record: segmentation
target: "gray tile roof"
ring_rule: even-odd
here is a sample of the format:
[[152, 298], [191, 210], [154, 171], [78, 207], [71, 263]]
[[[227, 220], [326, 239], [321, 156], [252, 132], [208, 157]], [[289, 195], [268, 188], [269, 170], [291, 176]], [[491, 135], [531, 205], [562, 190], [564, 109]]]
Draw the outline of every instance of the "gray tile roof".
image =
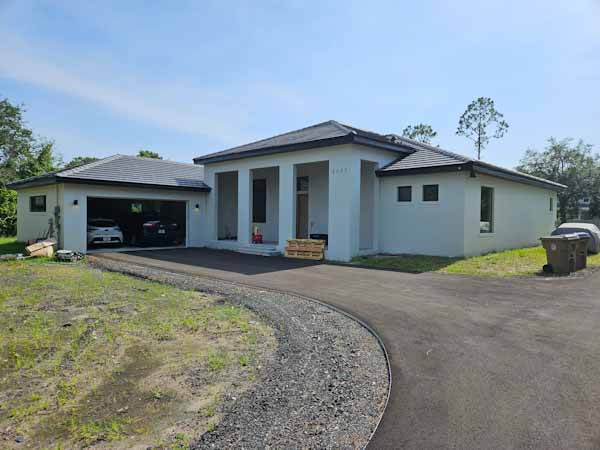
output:
[[203, 164], [213, 162], [274, 153], [299, 149], [354, 142], [370, 145], [380, 146], [404, 154], [410, 152], [405, 145], [397, 144], [383, 135], [345, 125], [333, 120], [321, 123], [229, 149], [193, 158], [195, 162]]
[[378, 171], [378, 175], [399, 175], [425, 171], [445, 168], [450, 169], [455, 168], [460, 170], [464, 166], [471, 168], [477, 172], [481, 173], [485, 173], [514, 181], [529, 182], [530, 184], [541, 185], [555, 189], [565, 189], [565, 185], [499, 166], [471, 158], [423, 143], [395, 135], [389, 135], [391, 139], [396, 139], [400, 141], [410, 143], [416, 151], [408, 155], [403, 155]]
[[381, 172], [391, 171], [408, 170], [412, 169], [464, 164], [466, 161], [439, 151], [424, 148], [402, 158], [396, 160], [381, 170]]
[[429, 171], [454, 170], [470, 169], [499, 176], [514, 181], [525, 182], [555, 189], [563, 189], [563, 185], [477, 160], [430, 145], [394, 134], [383, 135], [330, 120], [325, 122], [233, 148], [195, 158], [195, 162], [201, 164], [276, 153], [287, 151], [313, 148], [351, 142], [382, 147], [399, 153], [398, 158], [376, 173], [381, 176], [401, 175], [411, 173]]
[[122, 184], [144, 186], [153, 186], [173, 189], [196, 190], [210, 190], [203, 181], [205, 169], [201, 166], [149, 158], [121, 155], [115, 155], [90, 163], [68, 169], [64, 169], [37, 177], [33, 177], [13, 183], [8, 187], [15, 188], [58, 182], [80, 182], [110, 184]]

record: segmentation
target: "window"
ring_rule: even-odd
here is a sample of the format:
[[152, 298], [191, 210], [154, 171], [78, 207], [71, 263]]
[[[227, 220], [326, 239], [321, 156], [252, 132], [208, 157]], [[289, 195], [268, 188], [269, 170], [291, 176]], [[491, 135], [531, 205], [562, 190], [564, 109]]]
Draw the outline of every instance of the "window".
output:
[[435, 184], [436, 185], [423, 185], [423, 201], [428, 202], [435, 202], [439, 200], [439, 185]]
[[489, 187], [481, 187], [480, 229], [480, 233], [493, 233], [494, 229], [493, 222], [493, 209], [494, 193], [494, 189]]
[[400, 186], [398, 187], [397, 188], [397, 201], [400, 202], [411, 202], [412, 200], [412, 186]]
[[253, 181], [253, 223], [266, 223], [266, 179], [257, 179]]
[[38, 196], [31, 196], [30, 199], [30, 212], [46, 212], [46, 196], [44, 195], [40, 195]]
[[141, 214], [142, 212], [142, 203], [131, 203], [131, 213], [136, 214]]
[[550, 197], [549, 202], [549, 211], [552, 212], [554, 208], [554, 201], [553, 197]]

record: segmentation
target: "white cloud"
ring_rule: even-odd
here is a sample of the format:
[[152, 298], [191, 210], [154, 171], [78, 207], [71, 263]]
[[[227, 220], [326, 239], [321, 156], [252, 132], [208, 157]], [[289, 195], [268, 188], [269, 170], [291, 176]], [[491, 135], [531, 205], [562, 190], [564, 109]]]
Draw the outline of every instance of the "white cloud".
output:
[[200, 135], [225, 142], [237, 137], [231, 124], [242, 119], [239, 114], [232, 112], [223, 113], [222, 109], [216, 106], [213, 111], [208, 105], [204, 112], [199, 108], [179, 107], [180, 104], [186, 105], [184, 98], [173, 98], [170, 102], [163, 98], [158, 102], [151, 101], [155, 96], [129, 92], [124, 89], [118, 89], [98, 80], [85, 77], [35, 56], [28, 54], [27, 49], [10, 47], [0, 43], [0, 76], [22, 82], [29, 83], [83, 99], [133, 120], [141, 121], [172, 130]]

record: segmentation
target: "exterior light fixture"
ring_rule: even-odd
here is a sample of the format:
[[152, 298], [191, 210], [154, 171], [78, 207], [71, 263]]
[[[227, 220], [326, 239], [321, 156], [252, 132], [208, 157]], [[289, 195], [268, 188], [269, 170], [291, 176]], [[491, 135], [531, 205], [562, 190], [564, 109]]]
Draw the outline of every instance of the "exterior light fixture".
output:
[[78, 206], [78, 201], [76, 198], [73, 202], [73, 207], [77, 208]]

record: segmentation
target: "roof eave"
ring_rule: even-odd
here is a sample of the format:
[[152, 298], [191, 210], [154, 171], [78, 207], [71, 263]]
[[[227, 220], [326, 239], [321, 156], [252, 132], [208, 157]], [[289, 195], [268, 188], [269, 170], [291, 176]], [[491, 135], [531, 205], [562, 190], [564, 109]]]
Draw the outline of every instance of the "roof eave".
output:
[[201, 157], [197, 157], [193, 159], [195, 164], [207, 164], [219, 162], [236, 160], [260, 156], [264, 156], [281, 153], [312, 149], [352, 143], [383, 149], [403, 153], [409, 154], [415, 151], [395, 144], [382, 142], [352, 134], [348, 134], [343, 136], [293, 144], [268, 147], [232, 154]]
[[26, 179], [6, 184], [6, 188], [13, 190], [25, 189], [26, 188], [44, 186], [53, 184], [57, 182], [57, 178], [56, 175], [50, 175], [32, 179]]
[[477, 161], [473, 161], [473, 170], [477, 173], [492, 176], [510, 181], [516, 182], [552, 190], [559, 192], [567, 188], [567, 186], [549, 181], [530, 177], [525, 174], [518, 174], [511, 171], [506, 171], [499, 168], [493, 168], [483, 165]]
[[376, 175], [379, 177], [424, 174], [430, 173], [451, 172], [464, 172], [468, 170], [470, 165], [469, 163], [459, 163], [455, 164], [450, 164], [437, 166], [423, 167], [418, 167], [407, 169], [387, 170], [381, 169], [376, 171]]
[[59, 177], [60, 182], [75, 184], [100, 185], [106, 185], [123, 186], [143, 188], [163, 189], [184, 191], [205, 192], [211, 192], [211, 187], [205, 185], [201, 187], [187, 186], [179, 186], [163, 185], [148, 183], [142, 183], [118, 181], [89, 179], [85, 178], [65, 177]]

